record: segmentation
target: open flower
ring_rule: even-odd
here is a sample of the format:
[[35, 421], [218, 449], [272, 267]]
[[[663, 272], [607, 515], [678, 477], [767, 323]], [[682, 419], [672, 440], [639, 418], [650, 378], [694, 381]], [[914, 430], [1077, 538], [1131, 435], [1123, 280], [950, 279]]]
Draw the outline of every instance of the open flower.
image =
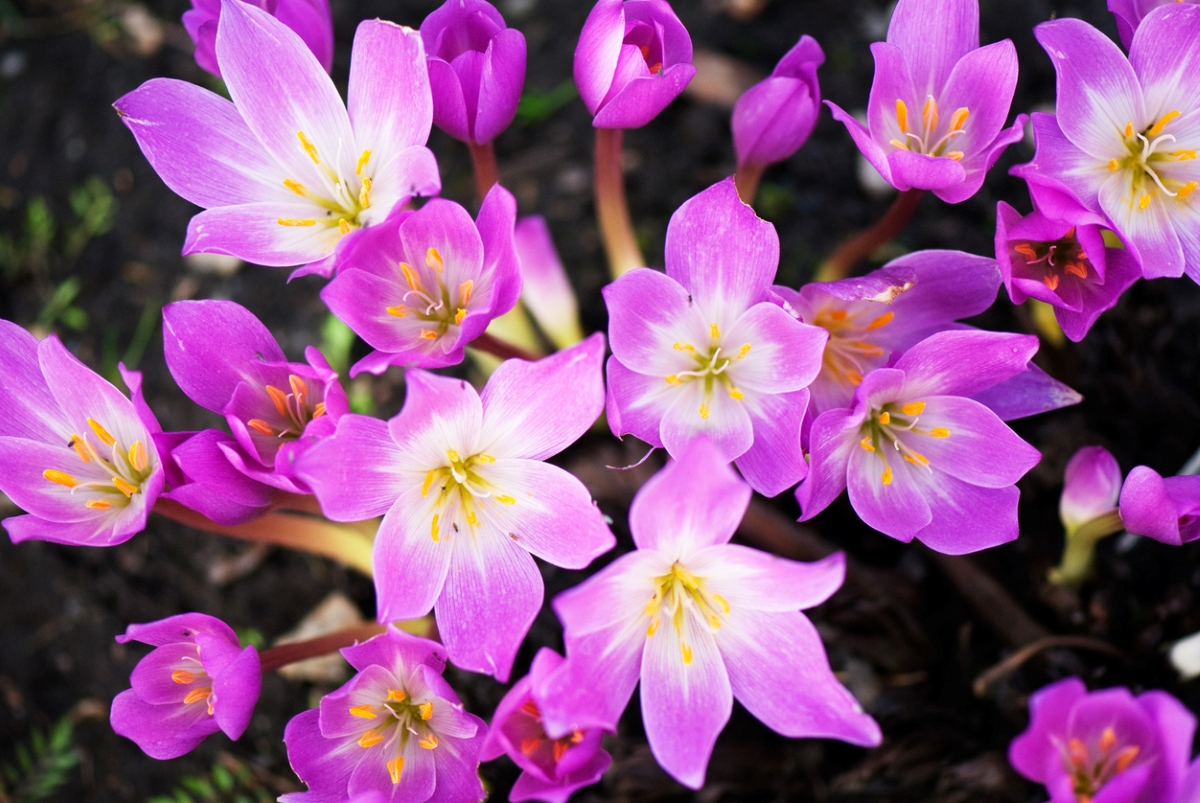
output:
[[734, 460], [754, 489], [775, 496], [803, 478], [808, 468], [800, 451], [799, 430], [809, 400], [806, 388], [820, 372], [822, 351], [827, 335], [824, 330], [801, 323], [767, 298], [778, 265], [779, 245], [774, 226], [760, 219], [738, 196], [731, 178], [690, 199], [672, 215], [666, 238], [666, 274], [647, 268], [634, 269], [604, 289], [613, 355], [608, 364], [608, 417], [614, 435], [631, 434], [678, 457], [699, 437], [709, 437], [728, 460]]
[[435, 159], [425, 145], [432, 121], [432, 104], [422, 42], [416, 32], [382, 20], [362, 21], [356, 32], [346, 108], [329, 77], [298, 35], [268, 13], [240, 0], [223, 0], [216, 52], [233, 103], [191, 84], [173, 79], [153, 79], [113, 104], [153, 166], [171, 189], [206, 210], [191, 219], [183, 253], [206, 252], [230, 254], [261, 265], [288, 266], [311, 263], [307, 272], [331, 273], [334, 250], [356, 231], [383, 222], [395, 208], [417, 195], [434, 195], [441, 189]]
[[543, 686], [542, 716], [551, 737], [591, 727], [613, 727], [640, 680], [642, 719], [652, 753], [667, 772], [690, 788], [700, 789], [715, 741], [731, 715], [734, 697], [767, 726], [788, 737], [835, 738], [861, 745], [878, 745], [881, 730], [833, 675], [817, 631], [801, 610], [822, 603], [842, 585], [845, 559], [840, 553], [815, 564], [796, 563], [729, 542], [748, 505], [751, 491], [709, 441], [701, 439], [644, 485], [632, 502], [630, 524], [637, 550], [619, 558], [579, 586], [556, 597], [553, 608], [564, 623], [567, 661]]
[[10, 410], [0, 421], [0, 457], [5, 467], [0, 473], [0, 490], [28, 514], [4, 519], [3, 524], [14, 542], [32, 539], [86, 546], [109, 546], [123, 542], [145, 528], [146, 518], [165, 482], [162, 463], [152, 438], [161, 428], [141, 396], [141, 374], [120, 368], [132, 395], [132, 401], [70, 354], [54, 334], [40, 342], [19, 326], [0, 319], [0, 392]]
[[1004, 148], [1022, 139], [1025, 115], [1019, 115], [1011, 128], [1003, 130], [1017, 82], [1017, 54], [1010, 40], [979, 47], [978, 0], [899, 0], [892, 16], [885, 42], [871, 45], [876, 67], [868, 108], [868, 127], [828, 100], [835, 119], [843, 122], [858, 148], [888, 183], [900, 190], [929, 189], [945, 202], [958, 203], [974, 195]]
[[389, 628], [384, 634], [340, 651], [358, 672], [346, 685], [322, 698], [319, 708], [300, 713], [288, 723], [284, 735], [290, 763], [310, 790], [282, 795], [281, 803], [325, 803], [329, 801], [403, 801], [413, 803], [475, 803], [485, 796], [478, 775], [478, 755], [488, 729], [483, 721], [463, 710], [459, 697], [442, 677], [446, 655], [442, 645]]
[[221, 620], [198, 612], [174, 616], [148, 624], [130, 625], [124, 635], [116, 638], [120, 644], [136, 641], [154, 646], [154, 650], [139, 662], [131, 677], [131, 687], [114, 698], [110, 714], [113, 731], [136, 742], [143, 751], [157, 760], [175, 758], [193, 750], [205, 737], [220, 730], [232, 739], [238, 739], [248, 726], [261, 689], [260, 659], [254, 646], [242, 647], [234, 631]]
[[513, 307], [520, 294], [521, 278], [513, 243], [516, 203], [511, 193], [495, 184], [485, 198], [476, 222], [456, 203], [435, 198], [419, 210], [366, 232], [343, 254], [339, 275], [320, 293], [324, 302], [375, 350], [351, 368], [351, 376], [366, 371], [380, 375], [391, 365], [432, 368], [461, 363], [466, 345], [485, 331], [490, 322]]
[[603, 407], [601, 369], [605, 341], [597, 334], [575, 346], [538, 361], [506, 360], [492, 375], [481, 396], [467, 382], [414, 369], [407, 372], [405, 407], [389, 423], [354, 414], [342, 417], [335, 435], [316, 444], [297, 460], [297, 473], [312, 487], [325, 514], [336, 521], [356, 521], [384, 515], [373, 547], [379, 621], [412, 620], [435, 609], [438, 628], [452, 662], [506, 681], [517, 650], [542, 604], [543, 582], [530, 553], [558, 566], [582, 569], [616, 542], [582, 483], [563, 469], [541, 462], [570, 445], [592, 425]]
[[1034, 114], [1037, 151], [1033, 162], [1013, 171], [1032, 183], [1059, 182], [1090, 211], [1106, 215], [1112, 227], [1139, 261], [1146, 278], [1188, 275], [1200, 282], [1200, 208], [1193, 194], [1200, 184], [1200, 161], [1196, 157], [1200, 142], [1200, 7], [1189, 4], [1172, 4], [1152, 11], [1137, 30], [1127, 59], [1114, 42], [1086, 23], [1075, 19], [1059, 19], [1039, 25], [1034, 32], [1055, 65], [1058, 74], [1057, 115]]
[[[328, 0], [247, 0], [270, 14], [299, 35], [327, 73], [332, 69], [334, 50], [333, 26]], [[192, 0], [192, 8], [183, 14], [182, 23], [195, 44], [194, 58], [200, 67], [212, 74], [221, 77], [216, 51], [216, 41], [222, 0]]]

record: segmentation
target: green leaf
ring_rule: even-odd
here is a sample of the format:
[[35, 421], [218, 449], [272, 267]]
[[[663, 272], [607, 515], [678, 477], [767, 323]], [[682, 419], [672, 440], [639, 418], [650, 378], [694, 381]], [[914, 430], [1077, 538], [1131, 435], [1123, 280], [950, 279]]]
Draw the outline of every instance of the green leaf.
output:
[[537, 124], [546, 120], [572, 100], [578, 96], [578, 91], [573, 80], [566, 80], [546, 92], [525, 91], [519, 102], [515, 120], [516, 124], [520, 126]]

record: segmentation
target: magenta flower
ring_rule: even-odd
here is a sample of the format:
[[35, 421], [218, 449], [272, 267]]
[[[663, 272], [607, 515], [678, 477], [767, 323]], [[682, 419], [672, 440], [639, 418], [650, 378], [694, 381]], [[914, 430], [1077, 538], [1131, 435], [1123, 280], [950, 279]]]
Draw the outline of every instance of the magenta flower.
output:
[[330, 79], [299, 36], [263, 10], [239, 0], [223, 0], [216, 54], [233, 103], [193, 85], [172, 79], [153, 79], [117, 101], [115, 107], [158, 173], [172, 190], [206, 210], [191, 220], [183, 253], [208, 252], [231, 254], [257, 264], [287, 266], [311, 263], [304, 272], [330, 273], [336, 247], [361, 229], [383, 222], [395, 208], [417, 195], [434, 195], [441, 189], [435, 158], [425, 146], [432, 119], [432, 105], [421, 39], [416, 32], [378, 19], [361, 22], [356, 34], [346, 109]]
[[1025, 115], [1019, 115], [1011, 128], [1003, 130], [1017, 82], [1018, 65], [1014, 45], [1008, 40], [979, 47], [978, 0], [899, 0], [892, 15], [886, 42], [871, 45], [877, 67], [868, 105], [868, 127], [828, 100], [835, 119], [843, 122], [858, 148], [888, 183], [900, 190], [929, 189], [949, 204], [963, 201], [978, 192], [987, 171], [1009, 144], [1022, 140]]
[[583, 339], [576, 296], [553, 242], [549, 228], [541, 216], [529, 216], [519, 220], [514, 230], [514, 244], [522, 276], [522, 301], [532, 314], [538, 325], [552, 343], [559, 348], [568, 348]]
[[1053, 803], [1078, 803], [1085, 800], [1106, 803], [1175, 803], [1186, 773], [1197, 720], [1176, 698], [1162, 691], [1149, 691], [1135, 697], [1125, 688], [1115, 688], [1089, 693], [1080, 678], [1068, 678], [1040, 689], [1030, 697], [1031, 722], [1029, 728], [1010, 743], [1009, 762], [1026, 778], [1045, 785]]
[[563, 803], [577, 790], [596, 783], [612, 763], [611, 756], [600, 747], [604, 731], [598, 728], [574, 731], [556, 740], [546, 735], [541, 715], [544, 698], [543, 687], [552, 674], [562, 665], [563, 658], [551, 649], [543, 648], [536, 654], [529, 674], [514, 685], [496, 708], [492, 724], [482, 750], [482, 760], [489, 761], [506, 754], [523, 770], [508, 796], [511, 803], [529, 800]]
[[746, 165], [764, 166], [785, 160], [797, 151], [809, 137], [819, 117], [821, 96], [816, 71], [825, 61], [824, 52], [815, 40], [805, 35], [779, 62], [769, 77], [750, 88], [736, 101], [732, 116], [732, 133], [739, 169]]
[[236, 741], [249, 725], [261, 688], [260, 656], [252, 645], [242, 648], [234, 631], [221, 620], [201, 613], [188, 613], [145, 624], [130, 625], [117, 642], [138, 641], [155, 647], [136, 667], [130, 679], [132, 688], [120, 693], [112, 702], [110, 717], [113, 731], [136, 742], [144, 752], [156, 759], [176, 758], [189, 752], [209, 735], [219, 730]]
[[1034, 114], [1037, 153], [1033, 162], [1013, 171], [1033, 183], [1059, 182], [1091, 212], [1102, 214], [1138, 260], [1146, 278], [1187, 275], [1200, 282], [1200, 213], [1190, 197], [1200, 183], [1200, 162], [1196, 158], [1200, 134], [1200, 9], [1190, 4], [1172, 4], [1148, 14], [1133, 39], [1128, 60], [1111, 40], [1081, 20], [1061, 19], [1039, 25], [1034, 32], [1054, 63], [1058, 74], [1057, 115]]
[[1128, 49], [1131, 45], [1135, 33], [1144, 18], [1152, 11], [1158, 7], [1177, 2], [1195, 2], [1195, 0], [1108, 0], [1108, 8], [1114, 15], [1118, 31], [1124, 46]]
[[466, 345], [481, 334], [492, 320], [510, 310], [520, 296], [521, 278], [512, 241], [517, 204], [511, 193], [496, 184], [485, 198], [476, 223], [464, 209], [451, 201], [434, 199], [415, 212], [366, 232], [345, 252], [338, 275], [320, 294], [333, 312], [375, 349], [351, 369], [351, 377], [365, 371], [379, 375], [392, 365], [432, 368], [461, 363]]
[[233, 465], [253, 480], [292, 493], [308, 493], [307, 488], [293, 477], [296, 457], [318, 439], [332, 434], [339, 418], [349, 410], [347, 398], [330, 366], [313, 346], [306, 349], [307, 364], [288, 362], [274, 337], [253, 314], [231, 300], [179, 301], [164, 307], [164, 352], [169, 370], [184, 393], [200, 406], [225, 416], [237, 443], [215, 444]]
[[938, 332], [907, 351], [892, 367], [878, 368], [865, 377], [856, 390], [853, 408], [829, 410], [817, 418], [810, 433], [811, 471], [796, 493], [806, 521], [822, 511], [847, 487], [851, 504], [866, 524], [905, 543], [915, 537], [934, 550], [948, 554], [963, 554], [1013, 540], [1018, 536], [1017, 507], [1019, 493], [1013, 484], [1039, 461], [1041, 455], [1006, 426], [995, 412], [969, 397], [1023, 373], [1037, 348], [1037, 337], [968, 330]]
[[[244, 523], [264, 515], [281, 498], [282, 490], [251, 478], [236, 467], [228, 455], [243, 453], [236, 439], [227, 433], [213, 429], [198, 432], [164, 433], [155, 436], [154, 441], [162, 456], [169, 490], [160, 497], [171, 499], [219, 524], [230, 526]], [[242, 457], [238, 465], [245, 464]]]
[[389, 628], [384, 634], [340, 651], [359, 673], [339, 689], [323, 697], [318, 708], [298, 714], [287, 725], [284, 736], [290, 762], [297, 775], [310, 787], [308, 791], [282, 795], [281, 803], [325, 803], [329, 801], [393, 801], [397, 803], [475, 803], [485, 796], [477, 773], [478, 757], [488, 728], [482, 720], [464, 711], [458, 696], [443, 678], [446, 654], [440, 644]]
[[435, 609], [438, 628], [452, 662], [506, 681], [517, 650], [542, 603], [544, 584], [530, 553], [558, 566], [582, 569], [616, 542], [581, 482], [563, 470], [542, 461], [571, 444], [593, 424], [604, 404], [600, 369], [605, 345], [601, 335], [594, 335], [577, 346], [535, 362], [506, 360], [492, 375], [481, 396], [465, 381], [414, 370], [406, 372], [407, 393], [403, 410], [388, 423], [357, 415], [343, 416], [335, 435], [316, 444], [297, 460], [297, 473], [312, 487], [326, 516], [337, 521], [356, 521], [384, 515], [373, 547], [379, 621], [412, 620]]
[[141, 373], [120, 369], [133, 400], [79, 362], [53, 334], [40, 342], [17, 325], [0, 319], [0, 391], [10, 410], [0, 421], [0, 457], [5, 467], [0, 473], [0, 490], [28, 514], [4, 519], [3, 524], [14, 543], [31, 539], [86, 546], [109, 546], [126, 541], [145, 527], [147, 516], [164, 484], [163, 464], [152, 438], [161, 428], [141, 396]]
[[1079, 449], [1068, 462], [1064, 475], [1064, 488], [1060, 498], [1059, 513], [1069, 538], [1090, 522], [1116, 512], [1122, 485], [1122, 476], [1116, 459], [1103, 447], [1093, 446]]
[[690, 36], [666, 0], [599, 0], [585, 22], [574, 56], [574, 78], [585, 105], [594, 118], [593, 125], [597, 128], [619, 129], [638, 128], [647, 124], [681, 93], [695, 74]]
[[883, 366], [910, 347], [936, 332], [959, 327], [954, 321], [979, 314], [992, 305], [1001, 279], [993, 260], [956, 251], [929, 250], [906, 255], [865, 276], [829, 282], [807, 284], [798, 291], [779, 286], [773, 288], [787, 310], [806, 323], [826, 330], [830, 334], [824, 348], [820, 373], [809, 387], [813, 414], [852, 405], [856, 388], [870, 371]]
[[613, 728], [640, 679], [642, 718], [651, 751], [666, 771], [689, 788], [701, 788], [713, 745], [730, 716], [734, 697], [770, 728], [786, 736], [835, 738], [861, 745], [878, 745], [881, 730], [832, 674], [818, 632], [800, 610], [822, 603], [842, 585], [845, 559], [840, 553], [815, 564], [801, 564], [729, 542], [749, 503], [751, 488], [737, 477], [711, 442], [702, 438], [643, 486], [630, 507], [630, 524], [637, 550], [622, 556], [576, 588], [557, 596], [553, 605], [564, 625], [568, 661], [542, 686], [545, 729], [554, 737], [593, 727]]
[[[299, 36], [327, 73], [332, 69], [334, 51], [333, 28], [328, 0], [246, 0], [276, 18]], [[222, 0], [192, 0], [192, 8], [183, 14], [182, 23], [196, 46], [194, 57], [199, 66], [217, 77], [221, 77], [216, 51], [216, 40]]]
[[1167, 544], [1178, 545], [1200, 539], [1200, 476], [1178, 476], [1164, 478], [1147, 466], [1137, 466], [1129, 472], [1120, 491], [1119, 510], [1123, 522], [1128, 532], [1149, 537]]
[[731, 178], [686, 201], [672, 216], [666, 238], [666, 274], [644, 268], [632, 270], [604, 289], [613, 355], [608, 364], [609, 395], [607, 408], [610, 428], [619, 437], [629, 433], [679, 458], [698, 437], [709, 436], [727, 460], [734, 460], [753, 488], [767, 495], [776, 495], [800, 480], [808, 472], [799, 444], [800, 424], [808, 404], [808, 386], [818, 374], [827, 332], [801, 323], [767, 299], [778, 262], [778, 237], [772, 225], [761, 220], [738, 196]]
[[471, 144], [488, 144], [510, 125], [515, 116], [523, 87], [526, 68], [526, 45], [524, 37], [519, 31], [507, 27], [501, 14], [487, 0], [448, 0], [425, 18], [420, 27], [433, 97], [433, 122], [452, 137]]

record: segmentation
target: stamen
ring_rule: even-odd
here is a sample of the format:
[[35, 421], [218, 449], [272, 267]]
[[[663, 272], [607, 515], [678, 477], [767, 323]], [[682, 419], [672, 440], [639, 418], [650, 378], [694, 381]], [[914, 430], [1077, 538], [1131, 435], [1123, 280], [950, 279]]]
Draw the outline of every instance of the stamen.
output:
[[569, 740], [572, 745], [577, 745], [583, 741], [584, 735], [582, 731], [576, 730], [570, 735]]
[[404, 764], [404, 759], [401, 755], [387, 762], [386, 765], [393, 785], [399, 784], [402, 771]]
[[418, 740], [418, 745], [425, 749], [433, 749], [437, 747], [438, 741], [437, 736], [431, 733]]
[[327, 408], [325, 402], [319, 402], [313, 406], [312, 418], [314, 419], [318, 418], [326, 414]]
[[432, 702], [427, 702], [418, 706], [418, 710], [422, 720], [427, 721], [433, 716], [433, 706]]
[[115, 438], [100, 424], [92, 418], [88, 418], [87, 423], [101, 441], [108, 446], [112, 446], [115, 442]]
[[908, 416], [918, 416], [923, 412], [927, 404], [921, 400], [916, 402], [910, 402], [902, 405], [901, 409], [904, 414]]
[[884, 411], [879, 414], [878, 418], [880, 425], [886, 425], [890, 424], [891, 419], [889, 411]]
[[1133, 137], [1133, 125], [1131, 121], [1128, 121], [1124, 130], [1124, 135], [1127, 139]]
[[367, 729], [357, 741], [359, 745], [364, 748], [369, 748], [383, 741], [383, 734], [374, 729]]
[[353, 716], [368, 719], [373, 719], [377, 718], [372, 705], [361, 705], [359, 706], [351, 707], [348, 712]]
[[288, 379], [291, 390], [296, 399], [298, 405], [302, 405], [308, 393], [308, 389], [306, 384], [303, 379], [294, 374], [290, 374]]
[[433, 340], [437, 340], [437, 335], [436, 331], [427, 329], [421, 329], [419, 333], [419, 337], [423, 339]]
[[1178, 198], [1182, 199], [1186, 198], [1196, 190], [1198, 185], [1198, 181], [1190, 181], [1179, 189], [1176, 194]]
[[138, 492], [138, 488], [119, 477], [112, 477], [112, 482], [127, 498], [131, 498], [132, 494]]
[[304, 196], [308, 193], [302, 184], [290, 178], [286, 178], [282, 181], [286, 188], [298, 195]]
[[343, 236], [349, 234], [350, 230], [351, 230], [350, 225], [346, 219], [343, 218], [339, 220], [339, 231]]
[[536, 737], [527, 737], [522, 739], [520, 746], [521, 752], [525, 755], [530, 755], [540, 747], [542, 740]]
[[1099, 741], [1099, 750], [1107, 754], [1116, 745], [1117, 739], [1114, 729], [1110, 726], [1105, 728]]
[[750, 352], [752, 347], [750, 343], [745, 343], [739, 350], [736, 359], [741, 360]]
[[479, 525], [479, 522], [476, 514], [472, 509], [467, 512], [466, 519], [469, 526], [475, 527]]
[[895, 104], [898, 125], [901, 133], [907, 133], [908, 129], [908, 111], [905, 103], [901, 100], [897, 99]]
[[465, 307], [468, 305], [473, 291], [473, 280], [468, 279], [460, 284], [458, 289], [459, 293], [459, 303]]
[[315, 146], [308, 138], [303, 131], [298, 131], [297, 135], [303, 148], [313, 162], [319, 165], [320, 163], [317, 150]]
[[893, 478], [893, 474], [890, 466], [885, 466], [881, 479], [884, 486], [887, 486], [891, 484]]
[[961, 161], [965, 157], [965, 153], [961, 151], [950, 151], [945, 155], [949, 158], [955, 161]]
[[444, 262], [438, 250], [432, 247], [427, 249], [426, 258], [426, 266], [440, 273], [444, 271]]
[[891, 139], [888, 143], [899, 149], [908, 150], [908, 144], [898, 139]]
[[292, 219], [278, 218], [277, 223], [278, 225], [290, 227], [307, 227], [316, 225], [316, 219]]
[[70, 444], [75, 450], [85, 464], [90, 463], [92, 458], [85, 440], [77, 434], [72, 434]]
[[731, 398], [735, 400], [743, 400], [744, 396], [743, 392], [732, 386], [729, 386], [728, 393]]
[[506, 495], [497, 495], [493, 498], [498, 502], [507, 505], [511, 505], [515, 504], [516, 500], [514, 497]]
[[85, 508], [99, 510], [107, 510], [112, 508], [111, 503], [105, 500], [91, 499], [84, 502]]
[[368, 177], [362, 177], [362, 184], [359, 195], [359, 203], [362, 208], [367, 208], [370, 204], [370, 194], [372, 187], [372, 179]]
[[355, 174], [361, 176], [365, 167], [369, 161], [372, 154], [372, 150], [364, 150], [358, 159], [355, 170]]
[[709, 407], [706, 403], [702, 403], [699, 408], [699, 415], [701, 418], [706, 420], [709, 416]]
[[682, 384], [682, 380], [680, 380], [676, 374], [672, 374], [665, 377], [665, 381], [670, 385], [677, 386]]
[[1152, 138], [1158, 136], [1170, 122], [1181, 115], [1180, 110], [1172, 110], [1163, 115], [1147, 132], [1148, 137]]
[[1064, 271], [1081, 279], [1086, 279], [1088, 275], [1088, 270], [1086, 265], [1081, 262], [1073, 262], [1064, 266]]
[[933, 437], [938, 438], [944, 438], [949, 437], [951, 433], [947, 428], [938, 427], [930, 430], [928, 434]]
[[64, 472], [52, 469], [43, 470], [43, 477], [50, 481], [68, 488], [73, 488], [80, 484], [78, 480], [72, 476]]
[[1172, 154], [1180, 161], [1193, 160], [1197, 159], [1197, 151], [1185, 149], [1176, 151]]
[[187, 685], [192, 683], [195, 679], [195, 675], [187, 670], [177, 670], [171, 673], [171, 678], [174, 683], [181, 685]]
[[419, 280], [412, 266], [405, 262], [400, 262], [399, 266], [410, 289], [414, 291], [419, 291], [421, 287]]
[[844, 309], [838, 309], [830, 312], [829, 317], [835, 321], [841, 321], [846, 319], [848, 315], [848, 311]]
[[408, 315], [405, 305], [401, 304], [402, 305], [390, 306], [385, 309], [389, 315], [402, 318]]
[[682, 342], [677, 342], [673, 344], [673, 348], [676, 350], [691, 352], [695, 352], [695, 347], [690, 344]]
[[468, 313], [466, 309], [458, 308], [455, 315], [455, 324], [460, 326]]
[[863, 378], [861, 373], [852, 369], [848, 369], [844, 373], [845, 378], [854, 386], [858, 386], [862, 382]]
[[928, 96], [922, 111], [922, 119], [925, 130], [930, 134], [936, 130], [938, 122], [938, 113], [936, 101], [932, 96]]
[[200, 688], [194, 689], [187, 694], [183, 701], [186, 704], [190, 704], [207, 699], [212, 689], [202, 687]]
[[534, 700], [527, 700], [520, 708], [521, 711], [531, 717], [536, 718], [540, 718], [540, 711]]
[[387, 701], [392, 702], [401, 702], [407, 698], [406, 691], [395, 689], [389, 689], [387, 695]]
[[439, 470], [435, 469], [428, 472], [423, 482], [421, 492], [423, 496], [427, 496], [428, 492], [434, 481]]
[[1140, 753], [1140, 747], [1135, 745], [1124, 748], [1118, 755], [1115, 766], [1118, 773], [1123, 772], [1130, 766]]
[[271, 385], [267, 385], [265, 389], [272, 401], [279, 414], [286, 417], [288, 415], [287, 398], [286, 394], [281, 390]]
[[1149, 207], [1150, 201], [1150, 195], [1144, 192], [1139, 201], [1139, 207], [1142, 211]]
[[1117, 171], [1120, 166], [1118, 160], [1114, 159], [1110, 159], [1108, 163], [1108, 169], [1111, 171]]
[[555, 763], [561, 761], [569, 748], [569, 745], [560, 740], [555, 740], [552, 745], [553, 754]]
[[872, 445], [870, 437], [866, 435], [859, 443], [860, 447], [865, 450], [869, 452], [875, 452], [876, 450], [874, 446]]
[[693, 649], [685, 642], [681, 641], [681, 649], [683, 661], [685, 665], [691, 665], [693, 658]]
[[659, 619], [655, 617], [651, 622], [647, 629], [646, 634], [647, 637], [652, 637], [656, 632], [659, 626]]
[[926, 457], [910, 449], [904, 452], [904, 460], [913, 464], [928, 467], [929, 461]]
[[432, 518], [431, 525], [431, 533], [433, 541], [438, 542], [439, 540], [439, 522], [440, 514], [435, 513]]
[[1056, 274], [1048, 273], [1043, 278], [1044, 283], [1052, 292], [1056, 290], [1059, 284], [1059, 276]]
[[271, 426], [261, 419], [252, 419], [246, 422], [249, 427], [266, 436], [272, 436], [276, 434], [275, 430]]
[[893, 312], [887, 312], [877, 317], [868, 324], [866, 328], [868, 330], [873, 330], [881, 328], [887, 325], [894, 319], [895, 315]]
[[473, 460], [478, 463], [487, 464], [491, 464], [495, 463], [495, 457], [490, 455], [481, 453], [474, 456]]
[[968, 107], [959, 107], [952, 115], [950, 122], [950, 130], [952, 132], [961, 130], [970, 113]]
[[720, 339], [721, 335], [720, 330], [717, 324], [713, 323], [714, 324], [710, 324], [710, 337], [714, 340]]

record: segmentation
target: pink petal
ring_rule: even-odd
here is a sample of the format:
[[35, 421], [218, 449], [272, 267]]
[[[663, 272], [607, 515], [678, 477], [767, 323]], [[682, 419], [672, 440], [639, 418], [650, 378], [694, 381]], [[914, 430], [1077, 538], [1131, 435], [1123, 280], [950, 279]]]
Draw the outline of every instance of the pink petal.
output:
[[811, 608], [824, 602], [841, 587], [845, 574], [845, 555], [839, 552], [817, 562], [803, 563], [790, 560], [738, 544], [718, 544], [706, 548], [688, 557], [688, 569], [704, 579], [707, 585], [726, 600], [732, 609], [743, 611], [787, 612]]
[[915, 88], [921, 96], [930, 95], [937, 97], [948, 80], [954, 65], [971, 51], [979, 48], [979, 8], [977, 0], [899, 0], [893, 12], [887, 35], [887, 42], [898, 47], [902, 51], [912, 70]]
[[[214, 253], [232, 255], [256, 264], [272, 267], [284, 267], [313, 261], [332, 254], [342, 236], [337, 226], [326, 225], [314, 215], [315, 206], [299, 203], [264, 202], [211, 208], [195, 216], [190, 220], [183, 250], [184, 255], [195, 253]], [[282, 225], [280, 221], [317, 221], [311, 225]]]
[[[379, 621], [390, 622], [417, 618], [429, 613], [442, 593], [458, 539], [449, 533], [440, 533], [438, 539], [432, 537], [432, 518], [436, 511], [434, 497], [422, 496], [419, 486], [412, 485], [401, 494], [382, 521], [375, 539], [372, 560], [374, 568]], [[449, 532], [451, 521], [442, 526]]]
[[[361, 22], [356, 31], [353, 46], [347, 102], [349, 121], [360, 149], [371, 149], [375, 159], [370, 160], [365, 174], [376, 175], [388, 172], [386, 162], [402, 149], [414, 145], [423, 146], [427, 142], [432, 124], [433, 106], [424, 50], [419, 32], [385, 20], [375, 19]], [[356, 160], [361, 156], [356, 151], [351, 157]]]
[[326, 438], [315, 444], [297, 459], [295, 472], [315, 493], [325, 516], [337, 521], [363, 521], [386, 513], [411, 484], [397, 469], [404, 456], [389, 434], [387, 423], [367, 416], [345, 415], [339, 421], [337, 430], [332, 438]]

